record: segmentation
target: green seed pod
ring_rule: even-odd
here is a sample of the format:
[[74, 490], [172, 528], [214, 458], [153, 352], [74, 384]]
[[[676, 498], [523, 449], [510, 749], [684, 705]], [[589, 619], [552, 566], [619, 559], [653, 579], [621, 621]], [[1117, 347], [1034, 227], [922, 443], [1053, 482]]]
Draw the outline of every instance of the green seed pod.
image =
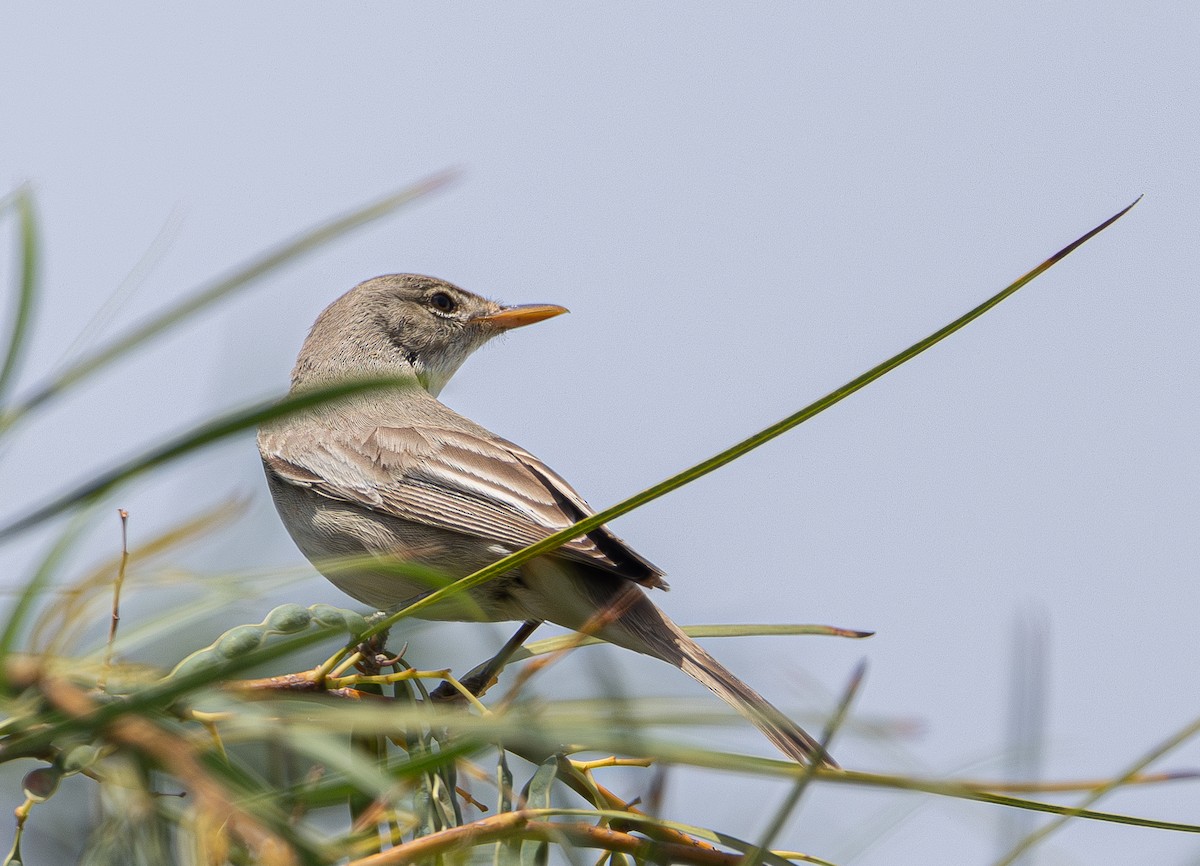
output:
[[318, 603], [309, 607], [313, 620], [320, 625], [328, 627], [342, 626], [345, 620], [344, 616], [344, 612], [340, 609], [328, 604]]
[[344, 626], [348, 633], [355, 635], [362, 634], [368, 627], [366, 619], [360, 613], [350, 610], [342, 610]]
[[216, 652], [226, 659], [236, 658], [252, 651], [261, 645], [266, 636], [266, 631], [262, 625], [243, 625], [231, 629], [221, 636], [213, 646]]
[[298, 604], [288, 603], [275, 608], [265, 618], [264, 623], [271, 631], [284, 634], [290, 634], [298, 632], [306, 628], [312, 620], [312, 613]]

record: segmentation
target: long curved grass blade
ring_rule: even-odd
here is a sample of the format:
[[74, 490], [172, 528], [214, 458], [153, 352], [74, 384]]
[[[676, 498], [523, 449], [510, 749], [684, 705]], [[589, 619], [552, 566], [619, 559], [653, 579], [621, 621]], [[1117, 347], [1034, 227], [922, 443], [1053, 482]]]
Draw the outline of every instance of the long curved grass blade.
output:
[[546, 554], [616, 518], [724, 466], [817, 415], [935, 345], [990, 310], [1119, 219], [1139, 202], [1140, 198], [1066, 246], [990, 298], [935, 332], [802, 409], [723, 451], [565, 529], [555, 533], [407, 606], [375, 624], [370, 631], [370, 635], [382, 632], [401, 620], [457, 594], [470, 590], [540, 555]]
[[215, 303], [235, 293], [263, 276], [300, 257], [445, 185], [456, 176], [456, 172], [447, 171], [436, 174], [345, 215], [312, 228], [273, 250], [254, 259], [229, 275], [201, 288], [174, 306], [123, 336], [88, 354], [39, 387], [0, 417], [0, 434], [21, 418], [84, 379], [89, 377], [139, 346]]
[[395, 379], [374, 379], [339, 383], [329, 387], [293, 394], [281, 400], [273, 400], [233, 412], [192, 430], [110, 470], [16, 519], [0, 527], [0, 541], [79, 505], [93, 501], [120, 485], [152, 469], [195, 452], [199, 449], [271, 420], [358, 393], [387, 388], [409, 387], [411, 383]]
[[37, 293], [39, 266], [39, 231], [31, 192], [28, 187], [23, 187], [16, 192], [10, 204], [17, 213], [18, 248], [19, 264], [17, 280], [17, 303], [8, 337], [3, 361], [0, 365], [0, 405], [4, 402], [11, 387], [27, 342], [32, 313]]

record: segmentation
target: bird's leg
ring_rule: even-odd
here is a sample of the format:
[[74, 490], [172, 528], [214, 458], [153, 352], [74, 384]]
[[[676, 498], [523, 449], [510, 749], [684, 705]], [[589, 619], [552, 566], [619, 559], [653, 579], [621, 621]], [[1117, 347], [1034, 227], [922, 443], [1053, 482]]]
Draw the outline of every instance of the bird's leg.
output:
[[[516, 632], [492, 658], [471, 670], [460, 682], [474, 695], [479, 696], [491, 685], [515, 653], [532, 634], [541, 623], [540, 621], [524, 621]], [[436, 701], [447, 701], [462, 697], [456, 688], [448, 682], [444, 681], [430, 693], [430, 699]]]

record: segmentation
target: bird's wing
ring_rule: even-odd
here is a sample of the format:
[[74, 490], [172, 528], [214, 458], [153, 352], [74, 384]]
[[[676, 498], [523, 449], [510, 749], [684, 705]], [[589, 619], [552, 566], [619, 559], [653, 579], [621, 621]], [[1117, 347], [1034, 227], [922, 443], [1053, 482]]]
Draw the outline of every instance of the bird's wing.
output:
[[[366, 429], [361, 439], [342, 431], [296, 443], [285, 437], [263, 442], [262, 455], [268, 469], [284, 482], [312, 489], [316, 493], [394, 517], [497, 542], [516, 551], [595, 513], [568, 483], [528, 452], [502, 439], [451, 428], [380, 426]], [[648, 586], [665, 586], [661, 571], [603, 526], [560, 547], [558, 555], [606, 570]]]

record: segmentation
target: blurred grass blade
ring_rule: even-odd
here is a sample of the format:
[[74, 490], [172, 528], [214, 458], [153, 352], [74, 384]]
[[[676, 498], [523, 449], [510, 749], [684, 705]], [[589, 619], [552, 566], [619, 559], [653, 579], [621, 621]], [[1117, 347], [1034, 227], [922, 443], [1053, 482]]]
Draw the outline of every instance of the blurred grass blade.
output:
[[16, 519], [0, 527], [0, 541], [72, 508], [92, 501], [127, 481], [154, 468], [190, 454], [202, 448], [270, 420], [354, 394], [372, 390], [411, 386], [408, 382], [395, 379], [376, 379], [340, 383], [332, 386], [291, 395], [281, 400], [273, 400], [233, 412], [192, 430], [110, 470]]
[[1119, 219], [1140, 201], [1140, 197], [1129, 205], [1057, 252], [993, 296], [945, 326], [804, 408], [712, 457], [678, 473], [649, 488], [497, 561], [443, 589], [434, 592], [375, 624], [368, 634], [380, 633], [402, 619], [480, 585], [540, 555], [548, 553], [612, 520], [724, 466], [817, 415], [935, 345], [990, 310]]
[[[1047, 658], [1048, 627], [1046, 618], [1039, 608], [1026, 607], [1018, 613], [1013, 629], [1010, 656], [1010, 679], [1006, 714], [1005, 756], [1006, 776], [1013, 780], [1037, 780], [1041, 778], [1046, 734], [1046, 709], [1048, 689]], [[1018, 810], [1003, 810], [998, 823], [999, 854], [1009, 851], [1036, 828], [1036, 815]], [[1032, 863], [1032, 859], [1023, 859], [1025, 866]]]
[[344, 738], [339, 735], [319, 736], [309, 730], [299, 733], [285, 725], [280, 727], [276, 736], [290, 747], [293, 752], [304, 755], [349, 784], [357, 795], [366, 795], [372, 800], [385, 796], [396, 786], [395, 780], [382, 769], [382, 762], [370, 759], [357, 749], [347, 748]]
[[107, 331], [113, 319], [136, 292], [143, 287], [149, 275], [164, 259], [167, 251], [178, 237], [183, 221], [178, 205], [168, 216], [163, 225], [139, 258], [84, 325], [80, 329], [70, 344], [64, 348], [56, 364], [56, 369], [61, 369], [70, 362], [71, 358], [83, 353]]
[[39, 595], [46, 589], [49, 583], [59, 571], [63, 561], [82, 532], [91, 516], [89, 512], [81, 512], [69, 523], [51, 546], [26, 584], [6, 620], [4, 630], [0, 637], [0, 679], [4, 676], [6, 657], [14, 650], [23, 625]]
[[322, 224], [250, 262], [229, 275], [199, 290], [181, 302], [105, 346], [85, 356], [39, 387], [0, 418], [0, 434], [28, 413], [84, 379], [89, 377], [154, 337], [168, 330], [218, 301], [230, 296], [256, 280], [305, 254], [338, 238], [354, 229], [384, 216], [406, 204], [443, 186], [456, 176], [456, 172], [448, 171], [434, 175], [343, 216]]
[[12, 199], [4, 203], [5, 208], [11, 207], [16, 211], [19, 265], [17, 274], [16, 307], [6, 343], [4, 359], [0, 368], [0, 405], [3, 405], [11, 388], [28, 339], [30, 323], [38, 286], [39, 258], [39, 234], [32, 193], [27, 185], [14, 192]]
[[798, 804], [808, 785], [827, 756], [829, 743], [845, 721], [849, 708], [861, 685], [865, 674], [865, 662], [861, 662], [853, 673], [838, 705], [819, 744], [819, 750], [802, 769], [788, 795], [777, 811], [761, 840], [754, 849], [746, 854], [743, 866], [760, 866], [764, 852], [769, 850]]

